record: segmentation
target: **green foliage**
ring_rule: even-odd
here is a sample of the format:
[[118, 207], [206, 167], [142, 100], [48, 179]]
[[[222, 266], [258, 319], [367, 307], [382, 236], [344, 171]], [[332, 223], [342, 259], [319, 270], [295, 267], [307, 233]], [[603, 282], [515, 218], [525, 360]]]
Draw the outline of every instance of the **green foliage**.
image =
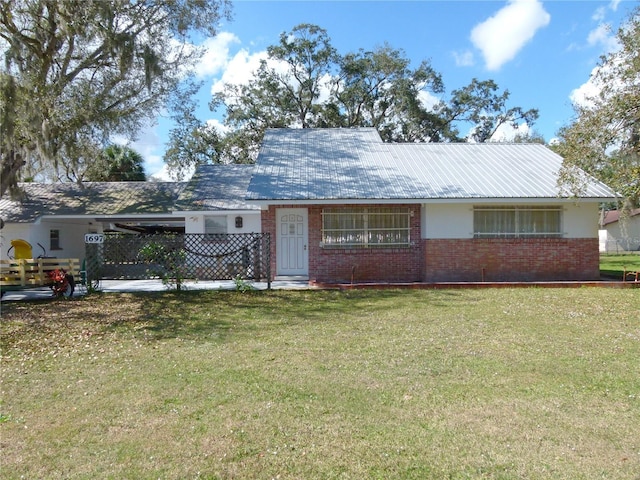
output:
[[409, 69], [410, 61], [402, 50], [395, 50], [388, 43], [372, 51], [363, 51], [347, 54], [340, 58], [340, 69], [331, 86], [331, 95], [325, 110], [328, 115], [324, 126], [345, 127], [375, 127], [385, 141], [433, 141], [433, 131], [439, 130], [433, 124], [438, 122], [435, 117], [426, 113], [419, 99], [421, 92], [442, 93], [444, 88], [441, 77], [431, 66], [429, 62], [423, 61], [417, 69]]
[[576, 166], [607, 184], [622, 195], [624, 208], [630, 208], [640, 205], [640, 113], [638, 107], [640, 101], [640, 8], [636, 8], [617, 33], [620, 49], [602, 57], [598, 70], [592, 75], [591, 81], [599, 88], [599, 93], [589, 98], [587, 105], [575, 105], [576, 117], [574, 122], [562, 128], [559, 133], [561, 142], [556, 149], [566, 160], [562, 181], [573, 191], [579, 192], [582, 186], [582, 179], [574, 173]]
[[213, 35], [219, 19], [229, 14], [228, 0], [206, 1], [102, 1], [68, 0], [55, 2], [47, 0], [5, 0], [0, 11], [0, 40], [4, 48], [5, 65], [0, 75], [2, 184], [0, 195], [19, 179], [22, 169], [57, 180], [80, 180], [88, 166], [98, 155], [109, 138], [116, 134], [133, 139], [144, 123], [158, 114], [200, 55], [200, 51], [185, 44], [186, 34], [198, 31]]
[[204, 164], [220, 163], [222, 159], [221, 144], [217, 131], [212, 127], [200, 121], [194, 114], [196, 104], [193, 99], [193, 94], [199, 89], [199, 84], [184, 83], [181, 90], [177, 92], [172, 107], [174, 113], [173, 120], [178, 126], [170, 131], [168, 145], [164, 155], [164, 160], [169, 170], [176, 179], [180, 180], [184, 178], [189, 170], [193, 167]]
[[252, 284], [244, 279], [243, 279], [241, 275], [237, 275], [233, 280], [237, 291], [244, 293], [250, 291], [257, 290], [251, 285]]
[[182, 290], [183, 284], [187, 274], [187, 268], [185, 264], [186, 256], [186, 251], [178, 246], [172, 245], [170, 239], [168, 243], [150, 242], [146, 244], [139, 250], [138, 255], [140, 260], [150, 265], [149, 273], [160, 278], [165, 286], [170, 287], [174, 287], [178, 291]]
[[114, 182], [137, 181], [146, 181], [146, 176], [144, 170], [144, 159], [139, 153], [129, 147], [114, 144], [105, 148], [100, 156], [90, 163], [82, 180], [98, 182]]
[[457, 129], [453, 128], [456, 122], [461, 122], [471, 123], [474, 127], [471, 137], [475, 142], [482, 143], [490, 140], [501, 125], [508, 124], [516, 130], [519, 122], [524, 122], [530, 126], [538, 119], [538, 111], [534, 109], [525, 111], [519, 107], [507, 108], [507, 102], [510, 95], [508, 90], [498, 94], [498, 86], [493, 80], [481, 81], [474, 78], [468, 86], [453, 91], [451, 100], [447, 103], [443, 102], [437, 107], [438, 113], [445, 119], [445, 123], [449, 126], [449, 140], [460, 141]]

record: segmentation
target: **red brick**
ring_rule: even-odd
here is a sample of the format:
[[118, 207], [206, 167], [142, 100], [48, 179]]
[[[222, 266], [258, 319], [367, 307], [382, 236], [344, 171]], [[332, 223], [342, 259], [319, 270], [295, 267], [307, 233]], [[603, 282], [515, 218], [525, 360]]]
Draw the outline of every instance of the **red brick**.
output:
[[[411, 219], [411, 247], [387, 249], [325, 249], [321, 248], [321, 206], [308, 206], [309, 278], [320, 283], [365, 282], [472, 282], [582, 280], [597, 280], [599, 276], [598, 238], [566, 239], [562, 238], [534, 239], [420, 239], [420, 205], [399, 205], [410, 208], [415, 212]], [[276, 275], [276, 231], [275, 208], [299, 208], [299, 205], [271, 205], [268, 210], [262, 212], [262, 231], [271, 234], [271, 266], [272, 276]]]

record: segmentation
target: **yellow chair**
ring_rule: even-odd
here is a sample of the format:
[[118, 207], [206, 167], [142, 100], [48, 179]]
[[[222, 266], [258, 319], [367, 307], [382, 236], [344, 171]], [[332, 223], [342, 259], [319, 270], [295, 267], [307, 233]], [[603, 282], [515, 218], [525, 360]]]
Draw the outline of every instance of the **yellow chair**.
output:
[[11, 244], [14, 249], [14, 259], [29, 259], [33, 258], [32, 247], [30, 243], [25, 240], [21, 239], [11, 240]]

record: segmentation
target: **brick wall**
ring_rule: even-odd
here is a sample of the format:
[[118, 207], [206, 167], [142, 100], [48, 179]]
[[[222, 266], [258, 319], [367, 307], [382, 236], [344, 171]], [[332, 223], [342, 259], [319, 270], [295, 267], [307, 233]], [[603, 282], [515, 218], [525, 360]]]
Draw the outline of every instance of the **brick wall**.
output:
[[[393, 205], [411, 208], [414, 212], [411, 218], [411, 232], [412, 246], [408, 248], [350, 249], [325, 249], [319, 246], [322, 240], [322, 206], [312, 206], [308, 207], [309, 275], [310, 280], [323, 283], [364, 282], [384, 281], [389, 282], [420, 282], [424, 275], [424, 265], [423, 246], [420, 236], [420, 205]], [[276, 208], [300, 208], [296, 205], [276, 205], [262, 212], [262, 231], [271, 233], [271, 258], [273, 275], [276, 275], [276, 225], [275, 212]], [[331, 205], [331, 207], [340, 207], [340, 205]], [[381, 205], [369, 205], [375, 207]]]
[[597, 280], [599, 276], [598, 238], [570, 239], [559, 239], [431, 239], [423, 240], [425, 256], [425, 282], [457, 281], [541, 281], [564, 280]]
[[[356, 283], [381, 281], [386, 282], [417, 282], [422, 280], [424, 269], [422, 243], [420, 239], [420, 205], [404, 205], [392, 205], [412, 209], [414, 214], [411, 218], [411, 234], [412, 246], [408, 248], [342, 249], [326, 249], [319, 247], [322, 240], [322, 207], [309, 207], [310, 278], [319, 282], [329, 282], [350, 283], [353, 279]], [[385, 205], [366, 205], [371, 208], [387, 206]], [[342, 205], [330, 205], [338, 208]]]
[[[322, 207], [312, 206], [308, 207], [309, 279], [322, 283], [377, 282], [431, 282], [524, 281], [595, 280], [599, 278], [598, 238], [567, 239], [420, 239], [420, 205], [399, 205], [413, 209], [414, 214], [411, 220], [411, 236], [413, 245], [409, 248], [391, 249], [321, 249]], [[276, 208], [299, 208], [299, 205], [276, 205], [262, 212], [262, 231], [271, 233], [271, 266], [272, 276], [276, 276]]]

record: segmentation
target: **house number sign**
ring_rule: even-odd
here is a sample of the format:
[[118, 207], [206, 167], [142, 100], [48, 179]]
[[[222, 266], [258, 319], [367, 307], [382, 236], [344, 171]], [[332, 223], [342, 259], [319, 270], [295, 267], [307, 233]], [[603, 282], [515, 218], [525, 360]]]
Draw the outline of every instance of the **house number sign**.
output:
[[84, 240], [85, 239], [85, 244], [103, 244], [104, 242], [104, 235], [102, 234], [85, 234]]

